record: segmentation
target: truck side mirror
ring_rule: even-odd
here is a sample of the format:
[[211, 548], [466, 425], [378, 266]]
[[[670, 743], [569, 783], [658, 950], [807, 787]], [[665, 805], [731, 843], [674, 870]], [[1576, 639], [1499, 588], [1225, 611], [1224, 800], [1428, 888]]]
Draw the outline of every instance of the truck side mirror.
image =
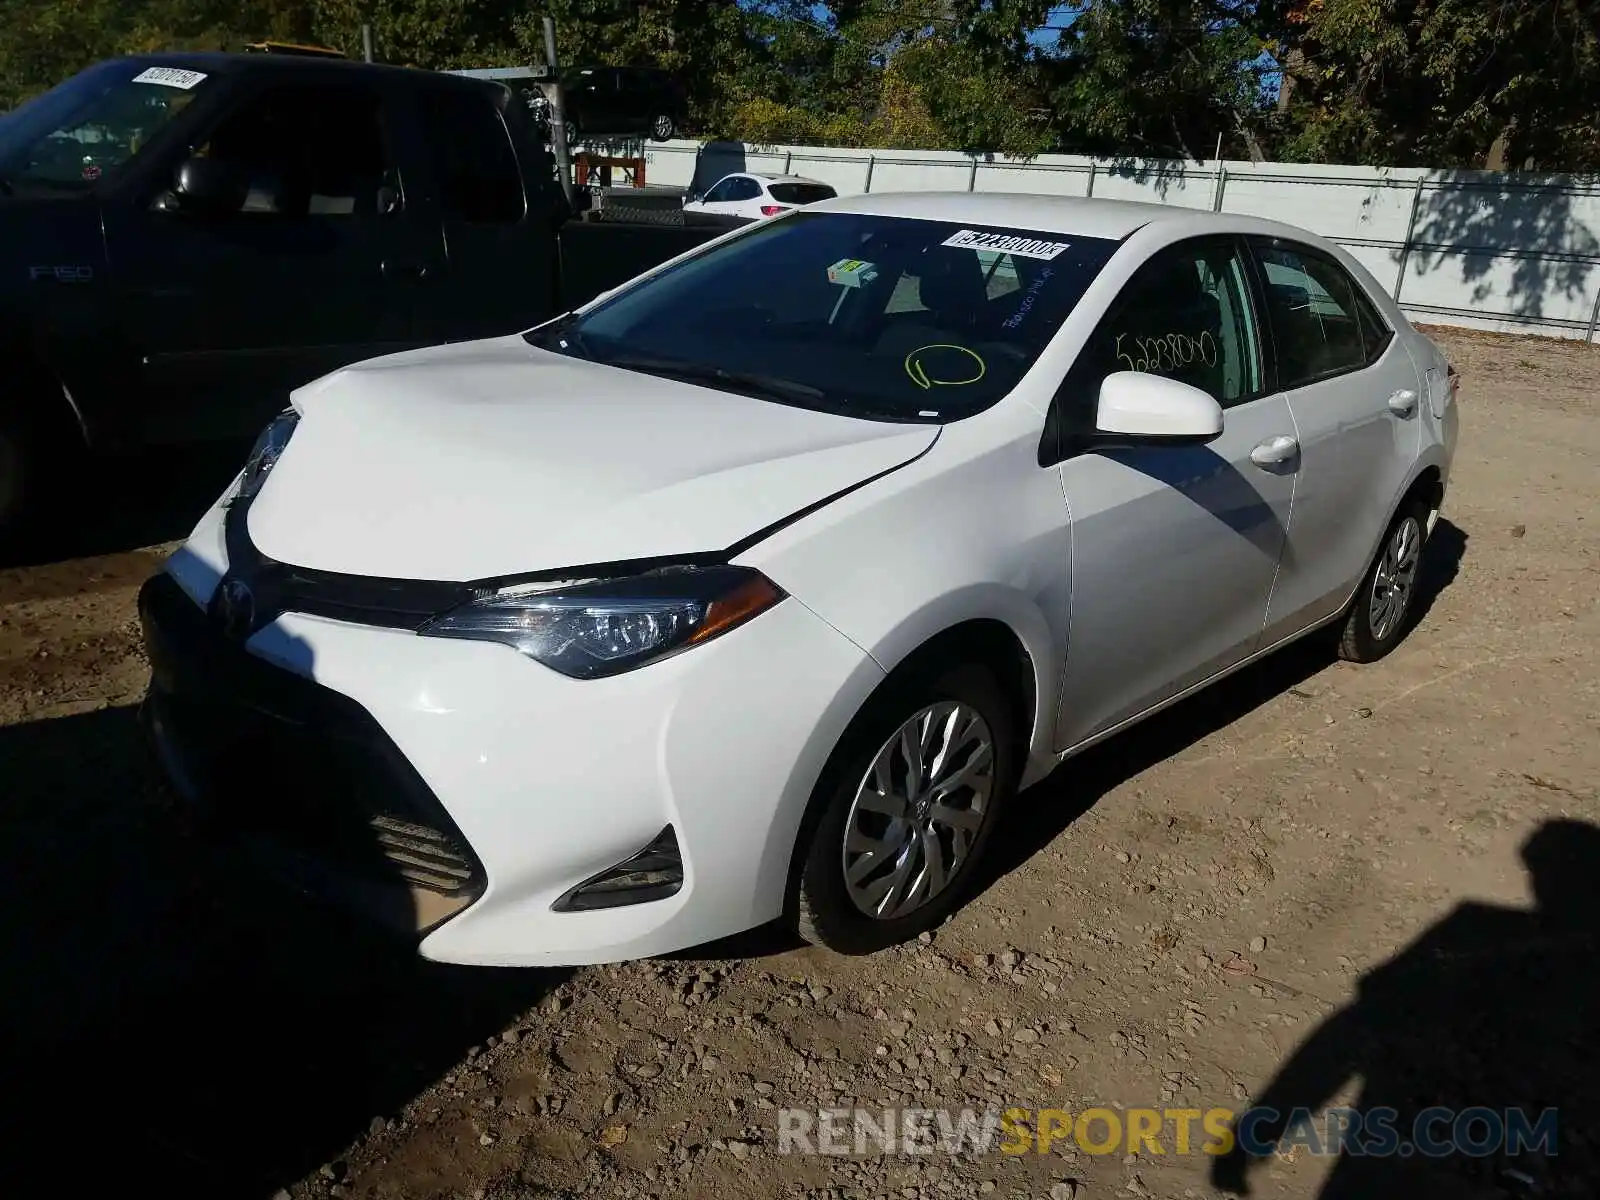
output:
[[201, 215], [224, 215], [239, 211], [248, 196], [248, 182], [243, 172], [233, 164], [207, 157], [192, 157], [182, 162], [175, 173], [172, 193], [179, 211]]

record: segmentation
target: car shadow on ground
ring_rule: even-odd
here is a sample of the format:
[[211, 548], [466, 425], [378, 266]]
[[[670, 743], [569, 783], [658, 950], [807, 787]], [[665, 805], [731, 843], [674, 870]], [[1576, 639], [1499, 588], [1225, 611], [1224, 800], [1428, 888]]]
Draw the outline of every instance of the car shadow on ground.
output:
[[406, 1104], [534, 1005], [566, 973], [453, 968], [420, 960], [414, 947], [246, 869], [214, 843], [185, 832], [145, 751], [134, 708], [122, 707], [0, 729], [0, 769], [6, 817], [0, 840], [0, 895], [7, 917], [0, 938], [0, 1061], [4, 1065], [8, 1179], [20, 1195], [115, 1188], [183, 1198], [261, 1200], [326, 1165], [380, 1122], [397, 1120]]
[[[979, 890], [984, 890], [1043, 850], [1111, 790], [1229, 725], [1320, 672], [1336, 660], [1336, 631], [1332, 626], [1297, 641], [1121, 733], [1071, 758], [1027, 795], [1027, 803], [1014, 804], [992, 841]], [[1467, 535], [1453, 523], [1441, 517], [1430, 540], [1420, 570], [1411, 620], [1424, 621], [1438, 596], [1455, 581], [1466, 552]]]

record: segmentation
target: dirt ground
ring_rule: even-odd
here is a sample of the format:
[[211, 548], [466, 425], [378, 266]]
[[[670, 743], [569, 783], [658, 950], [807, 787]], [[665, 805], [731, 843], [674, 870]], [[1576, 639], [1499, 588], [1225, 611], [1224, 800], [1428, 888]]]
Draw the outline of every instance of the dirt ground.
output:
[[1217, 1195], [1214, 1157], [1173, 1145], [1090, 1154], [1068, 1137], [1045, 1153], [779, 1154], [779, 1109], [829, 1106], [1240, 1109], [1264, 1093], [1276, 1102], [1559, 1108], [1560, 1152], [1544, 1164], [1367, 1158], [1326, 1184], [1331, 1160], [1303, 1149], [1261, 1164], [1248, 1178], [1256, 1196], [1600, 1195], [1592, 1148], [1600, 1138], [1600, 999], [1594, 953], [1600, 807], [1600, 424], [1600, 349], [1436, 330], [1463, 374], [1462, 436], [1453, 484], [1429, 554], [1428, 607], [1407, 642], [1381, 665], [1340, 665], [1321, 642], [1293, 648], [1066, 766], [1016, 804], [982, 893], [929, 941], [869, 959], [839, 960], [766, 931], [668, 960], [564, 972], [461, 971], [424, 963], [356, 923], [265, 885], [175, 825], [136, 735], [133, 710], [146, 681], [132, 601], [167, 547], [129, 548], [177, 536], [232, 463], [194, 466], [161, 517], [62, 545], [85, 555], [0, 571], [0, 882], [8, 1185], [23, 1197], [108, 1187], [171, 1197], [623, 1197], [1036, 1198]]

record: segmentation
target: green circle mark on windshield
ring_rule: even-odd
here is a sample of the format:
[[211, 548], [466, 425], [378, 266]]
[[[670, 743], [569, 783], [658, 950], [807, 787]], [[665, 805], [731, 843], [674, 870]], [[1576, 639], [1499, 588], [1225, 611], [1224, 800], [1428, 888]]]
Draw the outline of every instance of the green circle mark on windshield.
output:
[[906, 372], [919, 387], [927, 389], [937, 386], [962, 386], [976, 383], [984, 377], [987, 368], [984, 359], [971, 349], [956, 344], [930, 344], [918, 348], [907, 354], [904, 363]]

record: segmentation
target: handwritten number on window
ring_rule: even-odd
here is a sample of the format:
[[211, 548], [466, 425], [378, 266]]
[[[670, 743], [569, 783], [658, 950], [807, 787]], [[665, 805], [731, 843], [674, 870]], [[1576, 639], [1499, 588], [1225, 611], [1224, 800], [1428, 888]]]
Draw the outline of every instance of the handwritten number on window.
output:
[[1149, 338], [1140, 338], [1127, 334], [1117, 334], [1114, 350], [1116, 359], [1131, 371], [1158, 373], [1189, 366], [1198, 361], [1208, 367], [1215, 366], [1217, 361], [1217, 347], [1211, 334], [1207, 330], [1197, 337], [1175, 333]]

